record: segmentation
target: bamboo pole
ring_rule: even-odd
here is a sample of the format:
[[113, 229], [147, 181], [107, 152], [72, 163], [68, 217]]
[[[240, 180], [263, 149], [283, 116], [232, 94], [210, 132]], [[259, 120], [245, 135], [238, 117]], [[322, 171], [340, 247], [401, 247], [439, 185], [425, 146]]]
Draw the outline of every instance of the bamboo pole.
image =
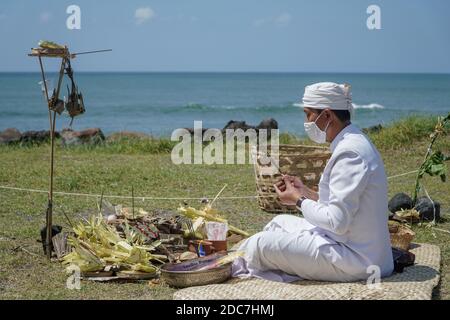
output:
[[[52, 219], [52, 207], [53, 205], [52, 201], [53, 193], [53, 145], [51, 147], [51, 153], [50, 176], [50, 183], [48, 197], [48, 201], [46, 215], [46, 238], [45, 242], [46, 254], [49, 259], [51, 259], [51, 249]], [[51, 142], [53, 144], [53, 137], [52, 130], [54, 122], [54, 118], [52, 121], [52, 115], [50, 107], [51, 107], [51, 102], [49, 98], [48, 89], [43, 65], [41, 56], [38, 56], [45, 93], [45, 96], [47, 100], [47, 104], [49, 116], [49, 126]]]
[[50, 181], [49, 186], [48, 205], [46, 221], [47, 222], [46, 229], [47, 233], [46, 234], [46, 239], [47, 255], [48, 259], [52, 259], [51, 258], [52, 249], [51, 251], [52, 235], [52, 225], [53, 203], [53, 185], [54, 163], [54, 134], [56, 118], [56, 111], [53, 111], [53, 118], [51, 130], [50, 134], [51, 142], [51, 147], [50, 170]]
[[50, 103], [49, 99], [47, 83], [46, 81], [44, 69], [41, 56], [38, 56], [39, 61], [40, 65], [41, 73], [43, 81], [44, 88], [45, 90], [45, 94], [47, 102], [47, 106], [49, 107], [48, 111], [49, 115], [49, 121], [50, 129], [52, 126], [52, 120], [50, 107]]
[[[54, 169], [54, 148], [56, 116], [56, 111], [53, 111], [53, 120], [51, 121], [50, 134], [51, 142], [50, 165], [50, 177], [49, 186], [48, 205], [46, 219], [46, 240], [47, 256], [50, 260], [52, 251], [51, 249], [52, 237], [52, 226], [53, 204], [53, 191]], [[62, 82], [64, 75], [64, 70], [66, 62], [66, 58], [63, 58], [61, 64], [58, 83], [56, 91], [54, 96], [49, 103], [49, 109], [54, 106], [58, 99]], [[41, 57], [38, 58], [41, 60]]]

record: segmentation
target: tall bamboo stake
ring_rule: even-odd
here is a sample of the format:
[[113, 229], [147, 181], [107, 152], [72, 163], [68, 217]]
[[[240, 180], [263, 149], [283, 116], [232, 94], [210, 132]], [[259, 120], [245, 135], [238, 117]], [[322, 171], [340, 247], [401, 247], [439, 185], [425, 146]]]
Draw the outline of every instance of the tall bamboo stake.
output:
[[[56, 115], [56, 111], [51, 110], [59, 98], [59, 95], [64, 75], [64, 71], [66, 62], [66, 57], [63, 57], [61, 64], [58, 83], [55, 95], [50, 98], [49, 97], [47, 84], [41, 56], [38, 56], [40, 65], [43, 82], [49, 110], [50, 142], [51, 142], [50, 159], [50, 174], [49, 185], [48, 202], [46, 214], [46, 252], [48, 259], [51, 259], [52, 249], [51, 251], [52, 235], [52, 227], [53, 205], [53, 192], [54, 170], [54, 159], [55, 137]], [[53, 120], [52, 117], [52, 111], [53, 113]]]
[[[49, 116], [50, 140], [51, 144], [50, 159], [50, 176], [49, 183], [48, 204], [46, 214], [46, 242], [45, 244], [47, 256], [51, 260], [52, 226], [53, 204], [53, 190], [54, 170], [55, 136], [56, 111], [53, 110], [58, 101], [66, 64], [70, 58], [75, 58], [77, 54], [85, 54], [110, 51], [112, 49], [82, 52], [76, 54], [70, 55], [68, 48], [66, 47], [64, 53], [52, 54], [48, 54], [37, 52], [39, 50], [32, 49], [32, 53], [28, 56], [38, 56], [45, 94], [47, 101]], [[54, 95], [50, 98], [49, 95], [43, 63], [41, 57], [58, 57], [62, 59], [59, 75], [58, 84]], [[53, 113], [53, 120], [52, 117], [52, 111]]]

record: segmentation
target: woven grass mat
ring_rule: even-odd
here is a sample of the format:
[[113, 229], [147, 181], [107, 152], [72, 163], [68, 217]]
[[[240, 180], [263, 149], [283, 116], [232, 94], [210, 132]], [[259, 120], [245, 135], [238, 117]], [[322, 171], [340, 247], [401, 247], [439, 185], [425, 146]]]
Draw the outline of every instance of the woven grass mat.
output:
[[288, 284], [254, 278], [246, 279], [234, 278], [225, 283], [186, 288], [176, 291], [173, 298], [177, 300], [213, 300], [226, 299], [243, 300], [256, 299], [309, 300], [343, 300], [362, 299], [427, 300], [431, 299], [433, 288], [439, 283], [440, 251], [438, 246], [427, 244], [412, 244], [412, 251], [416, 256], [416, 265], [405, 268], [403, 273], [396, 273], [389, 277], [383, 278], [378, 289], [369, 286], [364, 282], [338, 283], [330, 282], [308, 281], [304, 280]]

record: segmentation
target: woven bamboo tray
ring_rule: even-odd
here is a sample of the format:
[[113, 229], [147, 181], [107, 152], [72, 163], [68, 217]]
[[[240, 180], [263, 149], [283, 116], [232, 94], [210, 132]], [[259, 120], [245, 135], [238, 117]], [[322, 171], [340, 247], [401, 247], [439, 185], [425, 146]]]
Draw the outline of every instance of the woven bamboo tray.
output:
[[[321, 175], [331, 154], [328, 148], [316, 146], [292, 145], [279, 145], [279, 152], [268, 150], [267, 155], [253, 148], [252, 154], [255, 171], [258, 202], [261, 209], [270, 213], [294, 213], [297, 211], [295, 207], [289, 207], [281, 204], [272, 185], [279, 181], [281, 177], [281, 173], [299, 177], [305, 185], [317, 191]], [[265, 164], [261, 159], [269, 154], [272, 158], [279, 157], [279, 169], [272, 163]]]

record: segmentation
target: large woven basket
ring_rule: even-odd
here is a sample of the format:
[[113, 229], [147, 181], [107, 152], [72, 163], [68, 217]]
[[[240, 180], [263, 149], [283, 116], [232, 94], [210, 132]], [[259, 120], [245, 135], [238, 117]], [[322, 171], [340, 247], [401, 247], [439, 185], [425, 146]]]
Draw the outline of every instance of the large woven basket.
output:
[[[331, 154], [328, 148], [315, 146], [293, 145], [279, 145], [278, 152], [269, 150], [265, 154], [253, 147], [252, 153], [255, 170], [257, 192], [259, 205], [262, 210], [271, 213], [296, 213], [296, 207], [285, 206], [281, 204], [274, 189], [273, 185], [281, 179], [281, 173], [299, 177], [305, 185], [317, 191], [320, 178], [322, 173]], [[260, 160], [268, 155], [274, 158], [278, 155], [279, 163], [279, 169], [271, 162], [265, 164]]]

